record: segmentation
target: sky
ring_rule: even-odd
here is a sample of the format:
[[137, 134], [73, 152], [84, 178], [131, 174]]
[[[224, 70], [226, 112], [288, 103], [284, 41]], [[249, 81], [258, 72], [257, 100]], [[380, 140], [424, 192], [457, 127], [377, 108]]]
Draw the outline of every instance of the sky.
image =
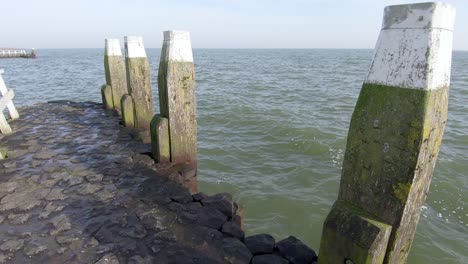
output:
[[[0, 0], [1, 23], [0, 47], [31, 48], [103, 48], [105, 38], [112, 37], [123, 39], [124, 35], [143, 35], [146, 48], [159, 48], [162, 44], [162, 30], [187, 30], [191, 32], [193, 48], [374, 48], [380, 30], [384, 7], [388, 5], [421, 2], [426, 1], [383, 0], [201, 0], [39, 0]], [[457, 14], [454, 35], [454, 50], [468, 50], [468, 0], [446, 0], [457, 8]]]

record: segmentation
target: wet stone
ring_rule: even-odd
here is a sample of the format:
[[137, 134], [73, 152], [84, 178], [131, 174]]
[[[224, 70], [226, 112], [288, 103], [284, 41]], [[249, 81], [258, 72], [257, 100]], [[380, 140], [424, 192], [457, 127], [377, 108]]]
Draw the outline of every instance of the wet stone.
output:
[[58, 212], [64, 209], [64, 206], [55, 205], [55, 204], [51, 202], [47, 204], [44, 209], [40, 214], [39, 212], [39, 219], [44, 219], [48, 218], [49, 215], [54, 212]]
[[33, 158], [37, 160], [49, 160], [56, 156], [58, 154], [52, 153], [54, 152], [45, 151], [43, 150], [36, 154]]
[[87, 184], [83, 184], [78, 192], [79, 194], [84, 195], [94, 194], [95, 193], [103, 188], [103, 186], [97, 184], [93, 184], [89, 183]]
[[67, 215], [62, 214], [52, 219], [51, 222], [55, 228], [56, 229], [51, 230], [50, 233], [52, 235], [56, 235], [64, 231], [69, 230], [71, 229], [71, 225], [70, 220]]
[[286, 259], [291, 263], [295, 264], [310, 263], [313, 261], [317, 260], [317, 256], [315, 252], [301, 241], [293, 236], [291, 236], [279, 242], [276, 245], [280, 255], [281, 256]]
[[206, 198], [201, 201], [204, 207], [214, 208], [226, 215], [228, 217], [232, 217], [232, 213], [233, 209], [232, 204], [232, 197], [230, 194], [224, 193], [220, 193]]
[[262, 255], [254, 256], [251, 263], [254, 264], [288, 264], [289, 262], [289, 261], [277, 255], [269, 254], [265, 254], [267, 255]]
[[26, 213], [22, 214], [9, 214], [8, 217], [9, 222], [14, 225], [22, 225], [26, 223], [31, 217], [31, 214], [29, 213]]
[[241, 229], [239, 225], [237, 223], [230, 221], [225, 223], [224, 223], [221, 230], [223, 233], [236, 238], [240, 239], [244, 239], [245, 234], [244, 233]]
[[117, 257], [113, 254], [106, 254], [96, 262], [94, 263], [97, 264], [118, 264], [120, 263]]
[[247, 248], [244, 243], [243, 243], [239, 240], [235, 238], [225, 238], [222, 242], [222, 247], [224, 252], [226, 253], [227, 257], [226, 257], [230, 264], [231, 263], [244, 263], [248, 264], [252, 258], [253, 256], [249, 250]]
[[101, 182], [103, 178], [103, 175], [101, 174], [94, 174], [96, 173], [92, 174], [86, 176], [86, 180], [89, 182]]
[[227, 216], [216, 209], [212, 208], [209, 208], [203, 207], [199, 209], [197, 213], [198, 217], [198, 223], [204, 226], [216, 229], [220, 229], [222, 226], [227, 220]]
[[269, 254], [272, 253], [275, 245], [275, 240], [271, 235], [265, 234], [258, 234], [260, 235], [255, 235], [247, 237], [246, 237], [244, 242], [249, 250], [255, 255], [265, 254]]
[[65, 188], [53, 188], [45, 198], [45, 200], [50, 201], [60, 200], [64, 200], [68, 198], [68, 196], [63, 193], [64, 189]]
[[197, 214], [196, 213], [186, 212], [182, 212], [178, 215], [177, 219], [179, 223], [184, 224], [193, 224], [197, 222], [198, 218]]
[[11, 239], [13, 240], [8, 240], [0, 245], [0, 250], [4, 251], [5, 252], [15, 252], [21, 249], [24, 245], [24, 241], [23, 239], [19, 239], [15, 240], [16, 239]]
[[25, 255], [29, 256], [33, 256], [43, 252], [47, 250], [47, 247], [43, 241], [33, 240], [32, 240], [24, 247], [23, 251]]
[[150, 264], [155, 263], [152, 257], [150, 256], [144, 256], [136, 255], [131, 257], [128, 260], [128, 264]]
[[3, 196], [8, 193], [11, 193], [16, 190], [19, 186], [19, 184], [15, 181], [9, 181], [11, 182], [1, 183], [0, 184], [0, 197]]

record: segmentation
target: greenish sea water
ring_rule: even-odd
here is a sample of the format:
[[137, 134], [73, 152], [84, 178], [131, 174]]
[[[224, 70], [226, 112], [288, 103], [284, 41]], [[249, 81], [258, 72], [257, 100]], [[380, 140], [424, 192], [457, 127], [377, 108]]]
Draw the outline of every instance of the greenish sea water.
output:
[[[234, 199], [245, 206], [245, 225], [247, 234], [272, 233], [278, 240], [293, 234], [318, 251], [323, 222], [337, 195], [349, 121], [372, 57], [373, 50], [234, 50], [195, 49], [194, 56], [196, 65], [199, 156], [199, 172], [200, 190], [208, 193], [229, 192], [234, 195]], [[468, 152], [468, 52], [457, 52], [453, 52], [452, 82], [449, 103], [449, 119], [427, 202], [423, 208], [422, 215], [408, 263], [468, 263], [468, 211], [464, 204], [468, 201], [467, 186]], [[38, 50], [37, 60], [13, 59], [0, 60], [0, 68], [5, 69], [4, 77], [9, 87], [15, 89], [16, 96], [14, 100], [17, 105], [26, 105], [56, 99], [100, 101], [100, 85], [104, 83], [103, 49], [69, 49], [65, 50]], [[160, 49], [148, 49], [151, 67], [154, 96], [157, 96], [157, 71]]]

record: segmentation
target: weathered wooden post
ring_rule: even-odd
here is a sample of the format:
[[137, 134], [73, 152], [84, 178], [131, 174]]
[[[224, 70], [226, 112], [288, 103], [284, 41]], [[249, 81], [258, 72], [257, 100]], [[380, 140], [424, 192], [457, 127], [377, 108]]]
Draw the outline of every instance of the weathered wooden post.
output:
[[197, 130], [196, 111], [195, 88], [195, 74], [191, 44], [189, 32], [181, 31], [165, 31], [161, 55], [158, 77], [160, 111], [160, 115], [156, 115], [152, 122], [152, 136], [153, 154], [157, 162], [161, 162], [170, 161], [177, 164], [185, 164], [190, 166], [195, 172], [190, 180], [192, 186], [192, 190], [196, 190], [197, 145]]
[[151, 120], [154, 114], [154, 110], [151, 85], [150, 72], [150, 68], [143, 43], [142, 37], [136, 36], [125, 36], [126, 63], [127, 79], [129, 93], [132, 97], [134, 102], [135, 116], [135, 127], [144, 130], [149, 130]]
[[101, 94], [103, 105], [105, 109], [114, 109], [114, 104], [112, 96], [112, 89], [110, 85], [102, 85], [101, 90]]
[[350, 125], [338, 199], [334, 205], [324, 224], [320, 250], [319, 263], [399, 263], [405, 263], [414, 237], [422, 206], [428, 192], [447, 117], [448, 94], [450, 78], [452, 46], [452, 34], [455, 12], [452, 6], [442, 3], [421, 3], [417, 4], [390, 6], [385, 8], [382, 30], [377, 43], [374, 58], [367, 77], [363, 85]]
[[123, 95], [128, 94], [127, 84], [126, 79], [125, 64], [122, 57], [122, 53], [119, 40], [117, 39], [105, 39], [105, 49], [104, 64], [105, 68], [106, 84], [111, 87], [112, 106], [120, 115], [121, 109], [120, 101]]

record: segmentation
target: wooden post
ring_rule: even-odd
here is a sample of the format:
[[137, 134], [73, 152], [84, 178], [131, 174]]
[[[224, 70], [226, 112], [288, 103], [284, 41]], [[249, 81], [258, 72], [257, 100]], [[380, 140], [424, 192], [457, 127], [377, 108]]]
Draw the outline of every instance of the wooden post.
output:
[[161, 115], [155, 115], [151, 123], [151, 137], [152, 151], [153, 157], [157, 163], [165, 163], [170, 162], [170, 149], [169, 134], [169, 130], [168, 119], [160, 116]]
[[132, 36], [125, 36], [126, 62], [128, 90], [134, 101], [135, 113], [135, 127], [144, 130], [149, 130], [151, 121], [154, 114], [154, 110], [151, 85], [150, 72], [150, 68], [143, 43], [142, 37]]
[[349, 261], [355, 264], [364, 263], [405, 263], [414, 237], [422, 206], [428, 192], [433, 170], [439, 150], [447, 117], [448, 94], [450, 79], [452, 44], [452, 34], [455, 14], [455, 10], [452, 6], [442, 3], [421, 3], [406, 5], [390, 6], [385, 8], [382, 30], [376, 46], [374, 58], [363, 86], [353, 114], [349, 130], [338, 199], [327, 218], [324, 225], [320, 250], [319, 263], [343, 263]]
[[125, 64], [123, 60], [122, 55], [120, 44], [118, 39], [105, 39], [105, 52], [104, 61], [106, 81], [107, 85], [111, 86], [112, 98], [113, 103], [113, 107], [120, 115], [121, 109], [120, 101], [123, 95], [128, 94], [127, 84], [126, 79]]
[[197, 161], [197, 132], [196, 111], [195, 88], [195, 75], [192, 51], [189, 32], [179, 31], [165, 31], [158, 76], [159, 96], [160, 108], [161, 116], [168, 119], [170, 145], [170, 152], [171, 162], [178, 163], [185, 163], [189, 162], [196, 165]]
[[112, 90], [111, 86], [107, 85], [103, 85], [101, 88], [101, 95], [103, 103], [104, 108], [107, 109], [114, 109], [114, 105], [112, 95]]
[[4, 73], [3, 69], [0, 69], [0, 92], [2, 96], [0, 99], [0, 131], [5, 134], [8, 134], [12, 132], [11, 127], [10, 127], [4, 114], [3, 113], [4, 109], [7, 108], [9, 112], [10, 117], [12, 120], [20, 118], [19, 117], [19, 115], [13, 103], [13, 99], [15, 95], [13, 90], [8, 90], [4, 82], [2, 75]]
[[132, 96], [127, 94], [122, 97], [121, 102], [122, 115], [123, 123], [124, 126], [130, 128], [135, 128], [135, 108], [134, 101], [132, 97]]

